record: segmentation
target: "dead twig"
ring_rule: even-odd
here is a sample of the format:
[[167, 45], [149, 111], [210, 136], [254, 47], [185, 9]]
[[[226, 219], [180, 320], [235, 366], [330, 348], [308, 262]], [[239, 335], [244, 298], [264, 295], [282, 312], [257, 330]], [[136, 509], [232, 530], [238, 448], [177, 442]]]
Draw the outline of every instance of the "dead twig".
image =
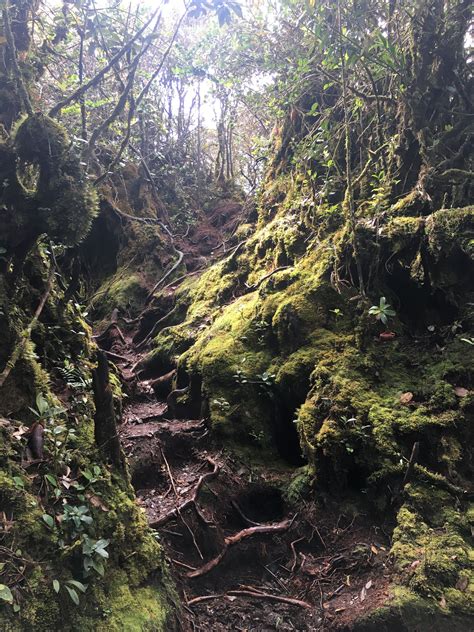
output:
[[413, 474], [414, 468], [418, 457], [420, 444], [417, 440], [413, 445], [411, 454], [402, 484], [402, 489], [407, 485], [411, 478]]
[[160, 452], [164, 461], [168, 474], [172, 488], [174, 492], [176, 498], [178, 498], [178, 493], [175, 484], [174, 478], [171, 471], [169, 464], [165, 455], [164, 451], [160, 445]]
[[300, 537], [290, 543], [290, 546], [293, 553], [293, 563], [291, 567], [292, 574], [295, 570], [297, 563], [297, 555], [298, 555], [296, 550], [295, 545], [301, 541], [304, 540], [304, 537]]
[[125, 356], [103, 349], [99, 349], [102, 351], [109, 357], [116, 360], [120, 360], [128, 362], [130, 362], [130, 359]]

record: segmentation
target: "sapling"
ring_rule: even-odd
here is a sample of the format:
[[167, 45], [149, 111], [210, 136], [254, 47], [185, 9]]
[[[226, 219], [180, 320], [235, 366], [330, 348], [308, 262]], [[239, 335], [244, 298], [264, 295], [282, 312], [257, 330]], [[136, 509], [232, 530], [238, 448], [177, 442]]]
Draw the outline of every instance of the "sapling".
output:
[[391, 305], [387, 303], [385, 297], [381, 297], [378, 305], [372, 306], [369, 310], [369, 314], [373, 315], [378, 320], [385, 325], [387, 325], [389, 318], [395, 316], [396, 312], [392, 309]]

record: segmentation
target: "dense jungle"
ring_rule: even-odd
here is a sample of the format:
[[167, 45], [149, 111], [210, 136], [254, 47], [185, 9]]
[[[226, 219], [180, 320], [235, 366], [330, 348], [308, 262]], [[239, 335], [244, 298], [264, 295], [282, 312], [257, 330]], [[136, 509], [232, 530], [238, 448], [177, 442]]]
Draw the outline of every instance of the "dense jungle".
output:
[[0, 632], [29, 632], [468, 632], [474, 629], [474, 462], [474, 272], [472, 6], [468, 0], [7, 0], [0, 2]]

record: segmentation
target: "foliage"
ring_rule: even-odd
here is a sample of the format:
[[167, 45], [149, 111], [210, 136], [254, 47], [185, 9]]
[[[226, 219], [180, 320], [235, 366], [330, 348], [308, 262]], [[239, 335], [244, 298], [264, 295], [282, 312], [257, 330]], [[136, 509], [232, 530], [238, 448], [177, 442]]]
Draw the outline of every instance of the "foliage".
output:
[[386, 297], [381, 297], [378, 305], [371, 306], [369, 310], [369, 314], [374, 315], [377, 320], [381, 321], [385, 326], [388, 322], [389, 318], [394, 316], [397, 314], [386, 301]]

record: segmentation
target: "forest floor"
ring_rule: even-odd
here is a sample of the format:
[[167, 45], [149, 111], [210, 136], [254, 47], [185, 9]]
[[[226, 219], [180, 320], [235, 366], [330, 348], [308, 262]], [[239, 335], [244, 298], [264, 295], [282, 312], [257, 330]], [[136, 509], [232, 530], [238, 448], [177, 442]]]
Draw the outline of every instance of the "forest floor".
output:
[[284, 464], [248, 464], [213, 440], [205, 419], [172, 418], [166, 402], [156, 397], [149, 380], [140, 381], [131, 370], [140, 358], [132, 342], [133, 332], [114, 336], [113, 329], [107, 348], [118, 356], [114, 360], [120, 372], [127, 394], [120, 430], [122, 445], [127, 457], [138, 502], [163, 546], [183, 604], [182, 628], [184, 632], [281, 631], [351, 630], [354, 621], [388, 601], [391, 570], [389, 557], [391, 524], [379, 525], [366, 514], [346, 515], [335, 500], [331, 507], [314, 502], [300, 501], [289, 506], [280, 491], [295, 471]]

